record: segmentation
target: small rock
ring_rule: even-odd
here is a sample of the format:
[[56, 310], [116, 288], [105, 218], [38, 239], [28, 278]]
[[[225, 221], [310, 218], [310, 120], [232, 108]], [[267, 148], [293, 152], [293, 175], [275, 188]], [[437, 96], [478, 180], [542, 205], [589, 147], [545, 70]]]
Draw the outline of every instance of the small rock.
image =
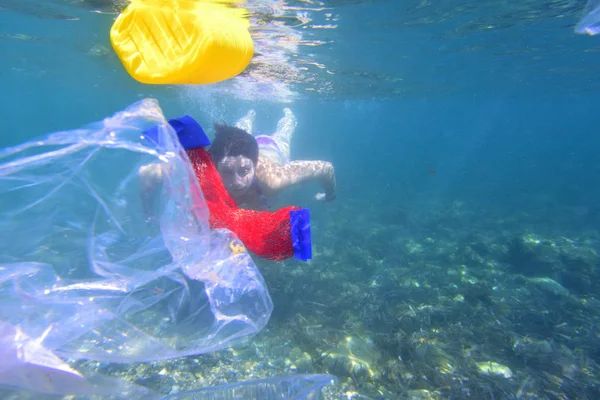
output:
[[480, 362], [476, 364], [479, 372], [481, 375], [490, 376], [494, 376], [503, 377], [507, 379], [512, 378], [513, 375], [511, 370], [507, 367], [498, 363], [490, 361]]

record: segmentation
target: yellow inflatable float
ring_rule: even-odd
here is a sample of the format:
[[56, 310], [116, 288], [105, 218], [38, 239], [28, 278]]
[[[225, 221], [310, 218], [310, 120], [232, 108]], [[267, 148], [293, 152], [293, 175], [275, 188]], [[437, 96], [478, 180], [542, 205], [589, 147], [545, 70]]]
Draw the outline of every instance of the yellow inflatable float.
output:
[[132, 0], [115, 21], [110, 32], [111, 44], [128, 73], [139, 82], [150, 84], [209, 84], [232, 78], [243, 72], [250, 62], [254, 53], [254, 46], [248, 29], [250, 24], [247, 9], [234, 7], [232, 0]]

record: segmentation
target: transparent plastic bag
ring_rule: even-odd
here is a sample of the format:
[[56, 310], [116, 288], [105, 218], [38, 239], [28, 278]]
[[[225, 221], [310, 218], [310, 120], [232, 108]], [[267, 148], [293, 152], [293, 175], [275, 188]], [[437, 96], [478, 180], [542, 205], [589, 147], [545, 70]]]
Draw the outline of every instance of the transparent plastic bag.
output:
[[[58, 374], [62, 364], [52, 357], [119, 362], [152, 361], [208, 352], [228, 347], [259, 332], [268, 321], [273, 306], [262, 276], [241, 242], [230, 231], [209, 229], [207, 207], [187, 157], [156, 101], [147, 98], [100, 122], [81, 129], [50, 134], [41, 139], [0, 151], [0, 319], [6, 332], [5, 339], [15, 341], [15, 332], [21, 332], [39, 345], [38, 357], [50, 357], [57, 364], [44, 366], [40, 380], [53, 379], [49, 371]], [[158, 201], [149, 215], [142, 207], [139, 167], [158, 161], [164, 165]], [[33, 372], [37, 361], [18, 357], [0, 366], [0, 382], [9, 369], [23, 364]], [[158, 124], [160, 132], [158, 144], [145, 139], [142, 132]], [[69, 380], [76, 381], [76, 374], [64, 372]]]
[[600, 0], [588, 0], [584, 8], [582, 16], [575, 26], [574, 31], [580, 34], [587, 34], [592, 36], [597, 35], [600, 31]]
[[[107, 400], [112, 398], [145, 399], [151, 400], [159, 397], [147, 389], [119, 379], [103, 376], [92, 371], [85, 371], [85, 375], [73, 367], [40, 344], [43, 338], [30, 338], [19, 328], [0, 321], [0, 384], [8, 385], [13, 390], [7, 391], [13, 397], [20, 400], [31, 398], [37, 400], [57, 397], [52, 395], [72, 394], [85, 397], [98, 396]], [[6, 400], [10, 400], [6, 396], [2, 396]], [[0, 385], [0, 395], [4, 394], [1, 390]]]
[[278, 377], [225, 385], [178, 393], [166, 396], [163, 400], [215, 400], [244, 399], [277, 400], [281, 399], [294, 400], [310, 399], [311, 400], [319, 400], [322, 387], [337, 382], [333, 376], [324, 374], [316, 375], [297, 375], [286, 377]]

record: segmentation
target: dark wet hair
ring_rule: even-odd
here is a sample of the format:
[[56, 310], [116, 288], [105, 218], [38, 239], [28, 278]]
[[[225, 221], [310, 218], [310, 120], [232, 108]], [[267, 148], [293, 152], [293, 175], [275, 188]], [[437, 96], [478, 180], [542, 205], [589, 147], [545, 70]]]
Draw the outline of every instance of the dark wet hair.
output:
[[218, 164], [225, 156], [237, 156], [241, 155], [247, 157], [252, 160], [256, 167], [258, 159], [258, 145], [255, 138], [250, 134], [244, 130], [236, 127], [223, 124], [214, 124], [215, 133], [215, 137], [210, 146], [209, 151], [215, 164]]

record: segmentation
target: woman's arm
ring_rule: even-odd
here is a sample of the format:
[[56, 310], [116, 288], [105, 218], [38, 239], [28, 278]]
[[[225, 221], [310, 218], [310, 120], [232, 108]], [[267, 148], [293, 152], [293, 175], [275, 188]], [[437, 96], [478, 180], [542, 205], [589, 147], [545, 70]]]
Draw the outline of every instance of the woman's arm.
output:
[[256, 174], [261, 188], [267, 196], [276, 194], [288, 187], [310, 180], [318, 180], [325, 190], [325, 200], [331, 200], [335, 199], [336, 180], [334, 168], [332, 163], [323, 161], [293, 161], [281, 166], [265, 160], [260, 160], [256, 170]]

